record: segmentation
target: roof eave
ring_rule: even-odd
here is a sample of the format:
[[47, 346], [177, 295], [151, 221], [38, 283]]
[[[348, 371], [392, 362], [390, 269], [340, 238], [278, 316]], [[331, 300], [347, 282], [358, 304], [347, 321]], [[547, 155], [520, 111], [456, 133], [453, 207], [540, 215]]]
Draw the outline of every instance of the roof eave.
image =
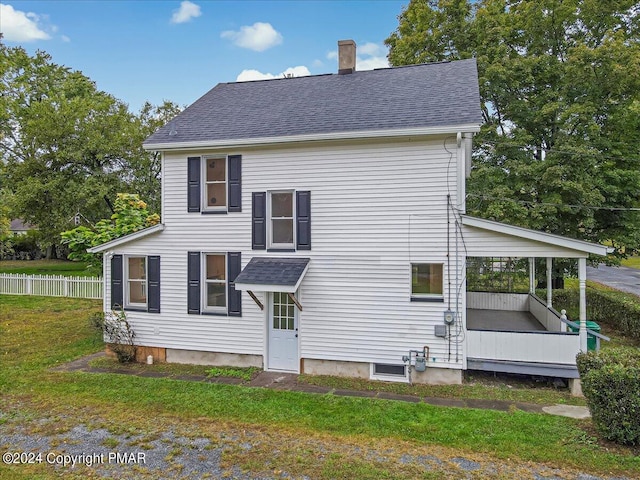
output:
[[87, 253], [101, 253], [107, 251], [112, 248], [116, 247], [129, 242], [143, 238], [147, 236], [164, 230], [164, 224], [158, 224], [122, 237], [120, 237], [97, 246], [87, 249]]
[[610, 248], [602, 245], [584, 241], [524, 228], [493, 221], [465, 215], [461, 215], [463, 225], [479, 228], [518, 237], [558, 246], [590, 254], [605, 256], [610, 253]]
[[321, 133], [299, 135], [234, 139], [154, 143], [143, 143], [143, 148], [148, 151], [185, 150], [207, 148], [216, 148], [223, 147], [236, 148], [241, 147], [318, 141], [381, 138], [451, 134], [459, 132], [468, 133], [476, 133], [480, 131], [480, 124], [468, 124], [450, 125], [431, 127], [353, 131]]

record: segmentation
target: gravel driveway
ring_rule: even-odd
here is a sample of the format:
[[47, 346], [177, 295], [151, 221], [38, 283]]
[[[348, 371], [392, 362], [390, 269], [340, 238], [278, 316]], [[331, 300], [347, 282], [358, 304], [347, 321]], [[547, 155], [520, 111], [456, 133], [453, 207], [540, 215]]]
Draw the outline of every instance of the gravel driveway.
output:
[[[588, 480], [621, 479], [625, 477], [598, 477], [576, 471], [552, 469], [541, 465], [527, 464], [518, 465], [508, 461], [497, 462], [479, 458], [469, 458], [438, 447], [410, 447], [392, 441], [364, 447], [341, 438], [329, 439], [320, 437], [300, 438], [292, 433], [217, 425], [211, 430], [198, 425], [196, 436], [175, 433], [177, 429], [184, 430], [183, 426], [170, 427], [158, 432], [115, 432], [123, 428], [108, 428], [80, 423], [74, 424], [73, 419], [54, 416], [35, 419], [26, 419], [8, 415], [0, 410], [0, 446], [5, 461], [17, 452], [26, 452], [24, 456], [14, 462], [16, 469], [27, 468], [19, 462], [32, 462], [46, 465], [46, 470], [62, 478], [157, 479], [267, 479], [314, 478], [312, 472], [295, 475], [278, 469], [278, 457], [299, 451], [318, 459], [334, 460], [339, 456], [376, 465], [392, 466], [402, 472], [405, 467], [412, 475], [397, 478], [418, 478], [431, 473], [435, 478], [502, 479], [563, 479]], [[202, 437], [203, 427], [208, 435]]]

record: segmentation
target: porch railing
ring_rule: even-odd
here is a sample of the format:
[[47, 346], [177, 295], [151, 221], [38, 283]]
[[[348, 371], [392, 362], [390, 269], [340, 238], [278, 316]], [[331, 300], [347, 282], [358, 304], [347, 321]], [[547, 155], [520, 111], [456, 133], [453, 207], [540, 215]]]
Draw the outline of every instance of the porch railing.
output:
[[[552, 307], [548, 307], [542, 299], [534, 294], [530, 294], [530, 311], [545, 327], [549, 331], [562, 332], [566, 332], [566, 328], [565, 325], [573, 328], [579, 330], [580, 326], [579, 321], [575, 322], [564, 318], [557, 310]], [[587, 328], [587, 334], [596, 338], [596, 350], [600, 350], [600, 340], [610, 341], [610, 337], [604, 335], [591, 329]], [[542, 309], [545, 311], [545, 315], [540, 314]]]

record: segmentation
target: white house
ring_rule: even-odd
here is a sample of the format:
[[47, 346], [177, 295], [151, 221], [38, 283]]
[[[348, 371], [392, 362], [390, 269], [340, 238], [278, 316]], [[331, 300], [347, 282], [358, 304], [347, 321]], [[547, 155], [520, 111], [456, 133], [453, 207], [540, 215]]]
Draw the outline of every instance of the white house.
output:
[[[355, 42], [340, 41], [339, 73], [335, 74], [218, 85], [145, 141], [145, 149], [162, 152], [162, 224], [91, 249], [105, 254], [105, 312], [123, 305], [143, 356], [153, 354], [158, 361], [248, 366], [286, 372], [355, 376], [367, 378], [432, 383], [459, 383], [466, 368], [538, 373], [576, 379], [575, 354], [586, 346], [586, 330], [569, 334], [548, 298], [542, 301], [533, 295], [467, 294], [465, 273], [467, 257], [544, 257], [579, 258], [583, 320], [585, 316], [584, 290], [586, 257], [590, 254], [606, 255], [606, 247], [465, 216], [465, 179], [470, 170], [471, 141], [482, 122], [476, 65], [474, 59], [355, 72]], [[535, 328], [517, 327], [522, 318], [538, 323]]]

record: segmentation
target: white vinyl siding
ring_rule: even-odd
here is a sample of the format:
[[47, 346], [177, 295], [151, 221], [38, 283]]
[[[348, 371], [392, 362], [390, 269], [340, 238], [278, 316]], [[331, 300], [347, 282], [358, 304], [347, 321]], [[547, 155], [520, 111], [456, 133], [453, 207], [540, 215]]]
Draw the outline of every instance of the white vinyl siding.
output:
[[[456, 205], [456, 164], [442, 147], [444, 136], [426, 140], [310, 144], [306, 146], [257, 148], [231, 152], [242, 155], [242, 211], [233, 215], [204, 215], [195, 217], [187, 213], [187, 158], [194, 152], [164, 152], [164, 232], [117, 247], [114, 253], [139, 254], [152, 251], [162, 257], [162, 314], [151, 315], [135, 311], [129, 316], [140, 344], [180, 349], [264, 355], [266, 346], [266, 317], [246, 292], [242, 294], [242, 321], [226, 317], [187, 314], [187, 252], [241, 252], [243, 267], [255, 256], [299, 256], [311, 258], [309, 269], [297, 295], [304, 309], [300, 314], [300, 358], [336, 360], [398, 365], [410, 349], [430, 347], [430, 367], [462, 368], [464, 363], [464, 344], [452, 345], [450, 357], [447, 340], [434, 336], [434, 326], [442, 324], [442, 315], [448, 304], [411, 302], [411, 264], [434, 263], [443, 265], [443, 276], [451, 275], [452, 310], [463, 311], [465, 290], [456, 288], [464, 277], [464, 248], [459, 240], [457, 263], [455, 241], [450, 242], [451, 272], [447, 272], [447, 194], [451, 194], [451, 204]], [[251, 250], [251, 192], [303, 190], [311, 192], [312, 250], [284, 253]], [[217, 152], [204, 150], [196, 154], [216, 156]], [[448, 297], [448, 282], [444, 280], [443, 297]], [[259, 300], [266, 305], [265, 295], [257, 293]]]

